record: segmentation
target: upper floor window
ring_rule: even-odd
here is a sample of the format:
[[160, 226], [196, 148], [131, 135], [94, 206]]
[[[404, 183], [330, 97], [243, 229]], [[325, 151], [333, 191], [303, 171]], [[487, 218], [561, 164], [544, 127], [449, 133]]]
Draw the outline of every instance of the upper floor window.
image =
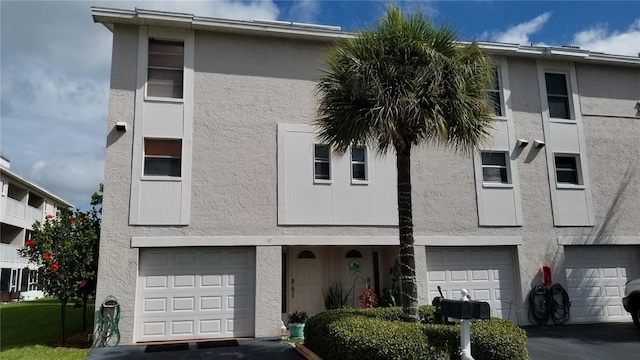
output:
[[148, 69], [147, 84], [147, 96], [175, 98], [183, 98], [184, 51], [184, 43], [182, 42], [149, 39]]
[[494, 70], [494, 80], [492, 88], [488, 89], [488, 93], [490, 104], [493, 108], [496, 116], [503, 116], [502, 99], [502, 94], [500, 84], [499, 72], [496, 67]]
[[578, 155], [555, 155], [555, 161], [556, 179], [557, 183], [562, 184], [567, 184], [582, 185], [581, 176], [579, 172], [579, 162]]
[[144, 156], [144, 176], [162, 176], [181, 177], [181, 172], [182, 139], [147, 139], [144, 140], [145, 153]]
[[571, 119], [569, 98], [566, 74], [554, 73], [545, 73], [545, 79], [548, 103], [549, 113], [550, 118]]
[[507, 152], [482, 152], [481, 155], [483, 179], [483, 182], [488, 183], [496, 183], [509, 184], [511, 183], [507, 163]]
[[367, 181], [366, 152], [366, 148], [363, 146], [354, 146], [351, 150], [351, 156], [352, 178], [354, 180], [363, 181]]
[[330, 165], [330, 147], [327, 145], [316, 144], [314, 150], [314, 180], [331, 180]]

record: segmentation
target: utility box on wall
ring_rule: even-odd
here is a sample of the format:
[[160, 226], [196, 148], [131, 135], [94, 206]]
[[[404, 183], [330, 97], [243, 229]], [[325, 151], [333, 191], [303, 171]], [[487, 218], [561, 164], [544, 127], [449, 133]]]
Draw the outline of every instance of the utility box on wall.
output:
[[481, 320], [490, 318], [490, 307], [489, 303], [481, 301], [464, 301], [458, 300], [442, 299], [440, 304], [443, 318], [448, 318]]

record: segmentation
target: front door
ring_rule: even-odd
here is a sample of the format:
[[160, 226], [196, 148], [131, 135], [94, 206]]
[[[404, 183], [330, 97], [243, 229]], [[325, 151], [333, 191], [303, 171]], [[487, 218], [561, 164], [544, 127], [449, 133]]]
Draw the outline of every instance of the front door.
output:
[[289, 311], [299, 310], [306, 311], [311, 315], [315, 314], [324, 310], [323, 289], [323, 268], [322, 264], [321, 251], [317, 249], [312, 249], [304, 248], [302, 249], [295, 249], [289, 252], [290, 256], [290, 268], [289, 291], [291, 301]]

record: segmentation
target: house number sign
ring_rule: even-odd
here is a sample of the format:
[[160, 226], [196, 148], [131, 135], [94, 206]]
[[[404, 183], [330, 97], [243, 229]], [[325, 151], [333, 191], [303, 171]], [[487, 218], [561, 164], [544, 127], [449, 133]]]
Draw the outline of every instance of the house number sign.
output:
[[349, 264], [349, 271], [350, 275], [359, 275], [360, 273], [360, 265], [358, 261], [356, 260], [352, 260]]

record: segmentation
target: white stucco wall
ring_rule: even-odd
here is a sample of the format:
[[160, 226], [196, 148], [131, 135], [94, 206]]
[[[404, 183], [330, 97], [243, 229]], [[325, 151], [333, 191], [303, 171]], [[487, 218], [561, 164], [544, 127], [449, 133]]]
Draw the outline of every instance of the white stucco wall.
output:
[[[215, 246], [215, 236], [347, 236], [397, 236], [394, 226], [278, 226], [277, 178], [277, 123], [306, 124], [311, 123], [315, 104], [314, 81], [322, 64], [322, 44], [288, 39], [252, 38], [237, 35], [195, 32], [193, 142], [191, 217], [188, 226], [128, 226], [132, 143], [134, 128], [133, 120], [138, 32], [136, 27], [115, 25], [106, 160], [98, 303], [110, 294], [117, 296], [122, 306], [121, 328], [123, 345], [132, 342], [135, 291], [139, 251], [131, 246], [131, 237], [162, 237], [173, 236], [208, 237], [199, 244]], [[412, 166], [415, 236], [454, 236], [467, 239], [478, 236], [493, 237], [522, 236], [515, 272], [520, 276], [520, 311], [531, 284], [540, 282], [540, 265], [551, 265], [555, 281], [564, 283], [563, 249], [558, 243], [557, 236], [589, 236], [605, 219], [628, 164], [640, 157], [640, 119], [630, 110], [617, 110], [619, 106], [629, 106], [632, 100], [626, 91], [614, 99], [602, 99], [608, 94], [594, 88], [618, 84], [632, 93], [637, 86], [638, 70], [577, 65], [579, 92], [593, 96], [581, 101], [583, 107], [625, 117], [584, 116], [584, 134], [587, 145], [596, 227], [553, 228], [545, 148], [538, 151], [529, 146], [517, 156], [523, 223], [522, 227], [479, 227], [472, 158], [426, 145], [413, 151]], [[515, 138], [544, 139], [535, 59], [508, 58]], [[256, 336], [274, 335], [271, 323], [280, 315], [280, 245], [257, 247], [257, 269], [267, 263], [271, 270], [257, 274]], [[609, 236], [640, 236], [639, 180], [637, 174], [616, 213], [617, 224]], [[117, 121], [127, 121], [130, 131], [119, 133], [113, 129]], [[418, 284], [426, 281], [426, 269], [420, 266]], [[587, 78], [591, 72], [609, 74], [597, 79]], [[425, 258], [423, 250], [418, 250], [417, 259]], [[430, 301], [422, 290], [419, 298]]]

